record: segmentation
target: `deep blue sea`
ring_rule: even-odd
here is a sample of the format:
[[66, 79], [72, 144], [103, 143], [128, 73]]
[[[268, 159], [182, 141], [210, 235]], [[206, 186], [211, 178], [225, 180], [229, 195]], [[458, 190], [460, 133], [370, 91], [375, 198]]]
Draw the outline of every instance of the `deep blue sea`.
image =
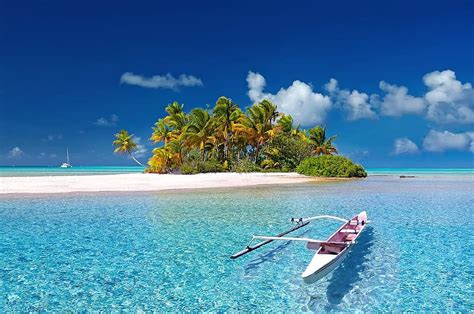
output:
[[[283, 186], [125, 194], [121, 193], [36, 196], [0, 196], [0, 312], [109, 310], [214, 311], [298, 312], [404, 311], [474, 311], [474, 175], [465, 174], [459, 175], [420, 176], [410, 179], [401, 179], [395, 175], [370, 176], [363, 180]], [[299, 278], [312, 256], [303, 243], [289, 242], [273, 243], [237, 260], [228, 257], [246, 246], [252, 234], [275, 234], [291, 227], [289, 218], [329, 214], [348, 218], [362, 210], [367, 210], [371, 222], [341, 266], [323, 280], [308, 286]], [[310, 223], [307, 229], [295, 234], [324, 239], [338, 227], [338, 222], [319, 221]]]

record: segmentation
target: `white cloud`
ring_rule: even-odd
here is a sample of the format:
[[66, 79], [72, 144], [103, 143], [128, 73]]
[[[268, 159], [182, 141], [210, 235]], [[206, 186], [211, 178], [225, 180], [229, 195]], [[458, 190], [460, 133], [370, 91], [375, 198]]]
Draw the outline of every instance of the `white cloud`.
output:
[[62, 134], [49, 134], [46, 138], [45, 140], [47, 141], [51, 141], [60, 140], [64, 137], [63, 136]]
[[398, 86], [389, 84], [382, 80], [379, 84], [380, 89], [381, 89], [386, 93], [383, 98], [381, 102], [381, 114], [387, 116], [399, 117], [405, 114], [423, 114], [426, 109], [426, 101], [422, 98], [416, 97], [409, 95], [407, 87], [403, 86]]
[[312, 86], [306, 83], [296, 80], [287, 88], [281, 88], [276, 94], [266, 93], [263, 92], [266, 82], [265, 78], [260, 74], [249, 71], [247, 79], [249, 89], [248, 94], [249, 98], [254, 102], [258, 102], [267, 99], [271, 101], [277, 105], [279, 110], [288, 114], [292, 115], [296, 124], [307, 126], [321, 123], [325, 120], [327, 113], [331, 108], [332, 103], [330, 97], [314, 92]]
[[135, 141], [137, 144], [136, 151], [132, 154], [136, 157], [143, 157], [147, 152], [148, 151], [146, 147], [142, 144], [141, 143], [141, 138], [139, 137], [135, 137]]
[[428, 107], [427, 118], [439, 123], [474, 123], [474, 92], [470, 83], [463, 84], [457, 79], [454, 71], [448, 70], [444, 71], [436, 71], [426, 74], [423, 78], [424, 83], [428, 87], [429, 91], [425, 94], [425, 98], [429, 105]]
[[457, 150], [462, 151], [471, 149], [474, 141], [474, 132], [453, 133], [446, 131], [441, 132], [441, 131], [430, 130], [425, 138], [423, 142], [423, 146], [425, 150], [433, 152], [443, 152], [449, 150]]
[[150, 88], [157, 89], [157, 88], [172, 89], [176, 90], [180, 86], [188, 87], [197, 86], [202, 86], [203, 84], [202, 80], [192, 75], [181, 74], [178, 78], [176, 78], [170, 74], [162, 75], [155, 75], [151, 77], [147, 77], [129, 72], [125, 72], [121, 77], [120, 81], [122, 84], [126, 84], [138, 86], [146, 88]]
[[18, 147], [13, 147], [8, 153], [8, 158], [19, 158], [23, 153], [23, 151]]
[[95, 125], [100, 126], [107, 127], [112, 126], [116, 126], [119, 119], [117, 115], [115, 114], [113, 114], [109, 117], [111, 118], [106, 118], [102, 117], [98, 118], [94, 123]]
[[418, 147], [414, 142], [407, 138], [397, 138], [394, 143], [394, 154], [413, 154], [418, 152], [419, 151]]
[[50, 158], [56, 158], [57, 156], [57, 154], [53, 153], [51, 155], [50, 153]]
[[329, 82], [325, 86], [325, 88], [331, 95], [335, 100], [336, 105], [340, 106], [346, 113], [346, 117], [348, 120], [369, 119], [373, 119], [377, 117], [377, 115], [373, 109], [373, 104], [368, 94], [360, 92], [356, 90], [351, 91], [347, 90], [341, 90], [338, 85], [338, 81], [332, 77]]

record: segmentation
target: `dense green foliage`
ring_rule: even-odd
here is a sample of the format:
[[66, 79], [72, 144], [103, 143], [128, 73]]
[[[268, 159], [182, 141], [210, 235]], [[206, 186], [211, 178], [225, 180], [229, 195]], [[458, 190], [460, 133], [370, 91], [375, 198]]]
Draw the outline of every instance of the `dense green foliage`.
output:
[[280, 134], [270, 143], [265, 151], [265, 153], [268, 159], [264, 160], [261, 164], [262, 168], [266, 169], [271, 168], [278, 169], [282, 171], [294, 171], [301, 161], [310, 156], [312, 156], [312, 148], [309, 142], [300, 137], [290, 136], [286, 134]]
[[[167, 115], [156, 122], [150, 140], [158, 146], [153, 150], [153, 155], [148, 162], [147, 172], [192, 174], [196, 173], [229, 171], [238, 172], [257, 172], [294, 171], [301, 162], [312, 156], [329, 155], [338, 154], [334, 144], [335, 136], [327, 137], [325, 127], [319, 126], [304, 130], [294, 125], [292, 116], [277, 111], [277, 106], [267, 100], [256, 103], [243, 112], [230, 98], [220, 97], [212, 109], [195, 108], [186, 114], [184, 105], [174, 102], [165, 107]], [[125, 153], [131, 156], [137, 147], [131, 134], [124, 130], [116, 134], [115, 144], [117, 153]], [[326, 176], [353, 176], [361, 173], [355, 164], [344, 173], [334, 170], [334, 165], [328, 164], [330, 168], [319, 174]]]
[[367, 173], [361, 165], [355, 164], [349, 159], [344, 157], [340, 156], [323, 155], [318, 157], [310, 157], [305, 159], [301, 163], [296, 169], [298, 173], [310, 176], [337, 177], [366, 177]]
[[261, 171], [261, 169], [257, 164], [256, 166], [255, 162], [247, 158], [233, 162], [232, 169], [230, 169], [234, 172], [243, 173], [253, 172], [257, 172]]

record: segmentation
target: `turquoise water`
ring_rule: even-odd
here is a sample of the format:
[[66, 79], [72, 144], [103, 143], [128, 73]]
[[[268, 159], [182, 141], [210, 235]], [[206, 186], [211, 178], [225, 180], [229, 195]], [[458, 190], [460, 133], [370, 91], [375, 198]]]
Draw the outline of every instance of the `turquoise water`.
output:
[[[145, 168], [137, 166], [81, 166], [69, 168], [32, 166], [30, 167], [22, 167], [0, 166], [0, 176], [43, 176], [78, 175], [86, 175], [131, 173], [143, 172]], [[474, 176], [474, 168], [367, 168], [368, 175], [405, 175], [428, 176], [462, 176], [460, 175]]]
[[0, 176], [8, 177], [29, 176], [53, 176], [76, 175], [87, 175], [108, 174], [137, 173], [145, 171], [143, 167], [135, 166], [75, 166], [70, 168], [50, 167], [32, 166], [28, 167], [22, 166], [15, 167], [7, 166], [0, 166]]
[[[364, 180], [285, 186], [152, 193], [14, 197], [0, 197], [0, 309], [6, 312], [122, 309], [132, 311], [157, 309], [163, 311], [242, 311], [275, 312], [332, 311], [336, 312], [409, 310], [416, 311], [472, 311], [474, 307], [473, 295], [474, 269], [474, 177], [461, 177], [400, 179], [392, 176], [374, 176]], [[341, 266], [321, 281], [311, 285], [305, 285], [299, 277], [313, 254], [301, 243], [273, 243], [237, 260], [230, 260], [229, 256], [244, 247], [252, 234], [275, 234], [290, 227], [288, 218], [324, 214], [349, 217], [360, 210], [367, 210], [371, 222]], [[324, 238], [337, 228], [338, 222], [320, 222], [310, 223], [307, 230], [298, 233], [309, 237]]]
[[368, 175], [404, 175], [427, 176], [474, 176], [474, 168], [366, 168]]

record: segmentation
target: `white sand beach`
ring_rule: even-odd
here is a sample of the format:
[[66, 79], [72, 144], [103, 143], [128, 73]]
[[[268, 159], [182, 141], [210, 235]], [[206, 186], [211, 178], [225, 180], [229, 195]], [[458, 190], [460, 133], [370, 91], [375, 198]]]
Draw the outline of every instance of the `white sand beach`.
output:
[[95, 175], [73, 176], [49, 176], [27, 177], [0, 177], [0, 194], [37, 194], [60, 193], [87, 192], [115, 192], [152, 191], [186, 189], [211, 188], [238, 187], [262, 185], [289, 184], [319, 181], [325, 181], [328, 179], [318, 178], [313, 178], [295, 173], [211, 173], [191, 175], [160, 174], [145, 174], [139, 173], [133, 174]]

